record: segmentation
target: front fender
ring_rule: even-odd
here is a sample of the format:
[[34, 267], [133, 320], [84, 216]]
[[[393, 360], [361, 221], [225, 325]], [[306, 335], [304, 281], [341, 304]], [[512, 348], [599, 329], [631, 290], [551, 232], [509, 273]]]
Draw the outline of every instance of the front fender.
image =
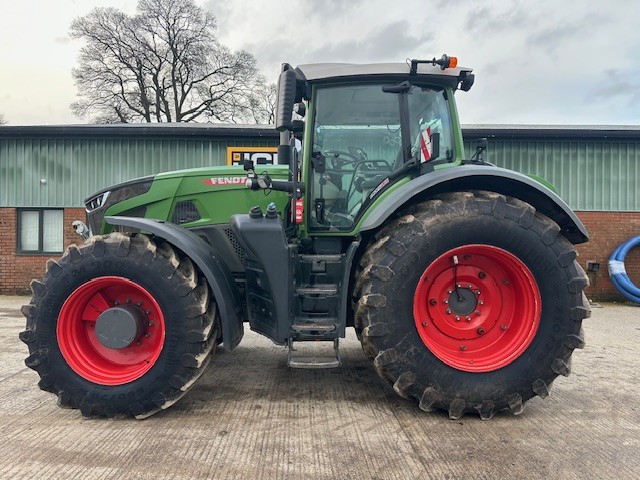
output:
[[165, 240], [188, 256], [197, 266], [206, 278], [211, 289], [218, 307], [223, 339], [223, 345], [226, 350], [231, 351], [238, 345], [243, 335], [243, 323], [239, 314], [241, 307], [241, 300], [232, 275], [227, 266], [216, 257], [216, 253], [210, 245], [191, 231], [170, 222], [141, 218], [109, 216], [104, 218], [108, 224], [133, 228], [150, 233]]
[[573, 244], [585, 243], [589, 240], [588, 232], [582, 223], [571, 209], [556, 193], [529, 177], [514, 171], [492, 166], [464, 165], [435, 171], [417, 178], [396, 189], [383, 199], [361, 224], [360, 231], [372, 230], [377, 228], [399, 209], [417, 200], [421, 200], [440, 193], [470, 190], [486, 190], [517, 198], [530, 204], [538, 211], [553, 220], [560, 226], [562, 234]]

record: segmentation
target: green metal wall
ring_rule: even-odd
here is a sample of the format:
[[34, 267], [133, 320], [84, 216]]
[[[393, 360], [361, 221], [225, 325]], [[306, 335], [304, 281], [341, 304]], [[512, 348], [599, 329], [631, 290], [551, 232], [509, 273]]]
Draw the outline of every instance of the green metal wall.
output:
[[[87, 138], [0, 138], [0, 206], [18, 207], [35, 206], [62, 206], [67, 207], [82, 206], [84, 198], [98, 190], [118, 182], [141, 176], [178, 169], [215, 165], [226, 165], [226, 146], [248, 146], [252, 147], [277, 146], [277, 140], [255, 138], [201, 139]], [[46, 184], [41, 183], [41, 179], [46, 179]]]
[[[203, 166], [226, 164], [226, 146], [275, 146], [278, 142], [277, 132], [269, 127], [235, 128], [202, 125], [197, 127], [164, 127], [106, 126], [46, 127], [0, 127], [0, 207], [80, 207], [85, 197], [100, 189], [121, 181], [158, 172]], [[597, 211], [640, 211], [640, 129], [636, 127], [619, 130], [573, 127], [559, 128], [498, 126], [471, 126], [464, 128], [466, 152], [473, 153], [478, 137], [489, 136], [489, 150], [485, 159], [497, 165], [543, 177], [555, 185], [561, 195], [573, 209]], [[158, 135], [158, 132], [171, 132], [171, 135]]]
[[[488, 138], [489, 144], [485, 160], [498, 166], [542, 177], [556, 186], [559, 194], [574, 210], [585, 211], [618, 211], [623, 212], [640, 211], [640, 138], [618, 139], [613, 138], [597, 139], [582, 138], [576, 139]], [[478, 136], [465, 135], [465, 151], [470, 154], [474, 152]]]

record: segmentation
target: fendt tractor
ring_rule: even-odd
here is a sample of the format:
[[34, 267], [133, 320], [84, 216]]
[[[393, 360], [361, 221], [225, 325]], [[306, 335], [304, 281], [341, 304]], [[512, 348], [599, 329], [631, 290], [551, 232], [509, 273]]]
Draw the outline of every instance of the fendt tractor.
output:
[[589, 284], [573, 245], [588, 241], [588, 233], [573, 212], [546, 181], [486, 163], [486, 139], [466, 158], [454, 95], [457, 90], [469, 91], [475, 79], [471, 69], [458, 67], [455, 57], [443, 57], [395, 64], [320, 64], [283, 67], [279, 77], [275, 127], [280, 133], [277, 164], [196, 168], [159, 174], [120, 183], [86, 198], [87, 222], [73, 222], [85, 242], [69, 246], [60, 260], [49, 259], [43, 279], [32, 281], [32, 301], [23, 308], [27, 329], [19, 335], [30, 350], [25, 364], [39, 373], [39, 387], [57, 395], [59, 406], [78, 408], [86, 416], [145, 418], [179, 400], [203, 373], [218, 345], [231, 352], [243, 338], [243, 323], [286, 349], [289, 368], [337, 367], [341, 364], [339, 341], [352, 326], [376, 371], [402, 397], [416, 401], [422, 411], [445, 410], [453, 420], [473, 411], [485, 420], [504, 408], [518, 415], [532, 396], [546, 397], [556, 376], [569, 374], [572, 351], [585, 345], [580, 323], [591, 313], [583, 289]]

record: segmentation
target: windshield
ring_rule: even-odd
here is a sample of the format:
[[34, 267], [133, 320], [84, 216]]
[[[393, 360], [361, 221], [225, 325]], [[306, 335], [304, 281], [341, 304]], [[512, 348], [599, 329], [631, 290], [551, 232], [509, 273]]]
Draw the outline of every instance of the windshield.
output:
[[[382, 86], [369, 84], [337, 86], [320, 88], [316, 92], [312, 160], [313, 166], [311, 188], [312, 199], [311, 228], [318, 230], [336, 229], [343, 230], [351, 229], [360, 210], [374, 190], [379, 190], [387, 184], [382, 184], [392, 172], [401, 168], [407, 159], [421, 154], [423, 132], [440, 133], [440, 152], [431, 152], [431, 157], [440, 161], [450, 161], [453, 157], [453, 143], [448, 103], [443, 90], [414, 86], [402, 94], [384, 92]], [[409, 128], [402, 128], [401, 114], [403, 101], [406, 97]], [[403, 155], [403, 131], [410, 135], [410, 153]]]

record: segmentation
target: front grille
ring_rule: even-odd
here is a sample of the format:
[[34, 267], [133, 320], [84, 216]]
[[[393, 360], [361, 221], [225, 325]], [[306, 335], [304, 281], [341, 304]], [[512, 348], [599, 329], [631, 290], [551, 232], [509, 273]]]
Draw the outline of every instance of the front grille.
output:
[[175, 207], [172, 222], [179, 225], [186, 223], [193, 222], [201, 219], [201, 217], [194, 202], [189, 200], [190, 201], [182, 201], [177, 203]]

